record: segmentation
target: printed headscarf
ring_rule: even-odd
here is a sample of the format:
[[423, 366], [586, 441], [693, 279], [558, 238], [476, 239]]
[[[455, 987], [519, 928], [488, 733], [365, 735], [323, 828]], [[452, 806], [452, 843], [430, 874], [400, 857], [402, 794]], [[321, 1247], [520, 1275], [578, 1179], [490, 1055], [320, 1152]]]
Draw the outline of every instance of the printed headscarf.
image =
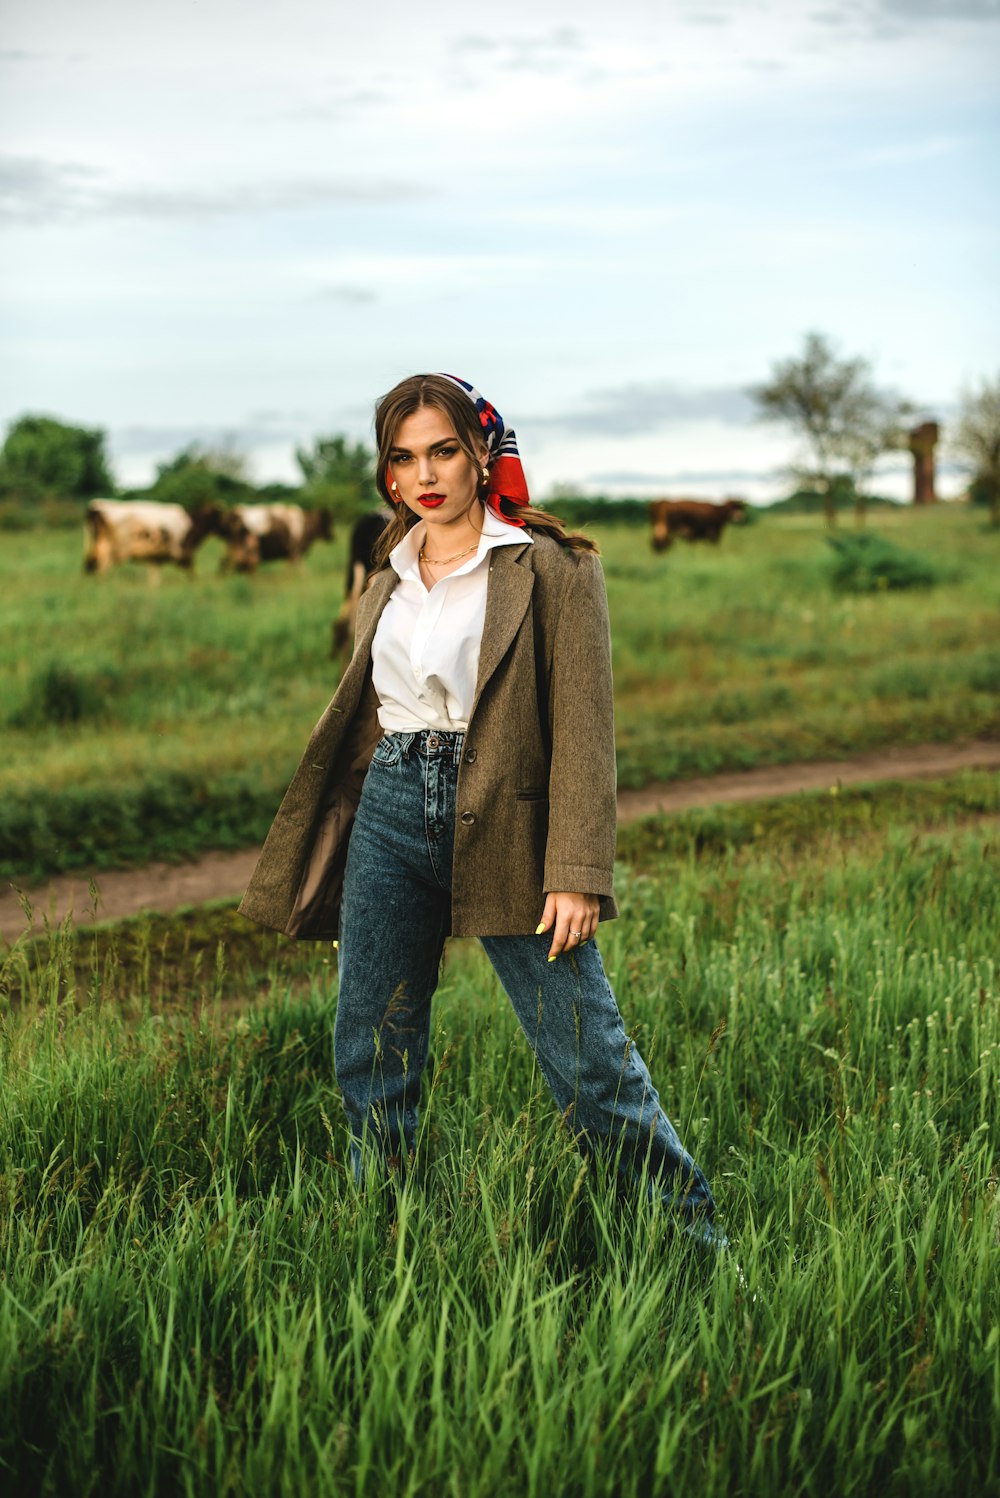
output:
[[500, 413], [468, 382], [454, 375], [441, 374], [465, 392], [475, 405], [488, 453], [487, 462], [489, 477], [489, 489], [484, 501], [493, 514], [511, 526], [524, 527], [524, 520], [504, 513], [500, 504], [502, 499], [515, 506], [525, 506], [531, 503], [513, 429], [506, 429]]

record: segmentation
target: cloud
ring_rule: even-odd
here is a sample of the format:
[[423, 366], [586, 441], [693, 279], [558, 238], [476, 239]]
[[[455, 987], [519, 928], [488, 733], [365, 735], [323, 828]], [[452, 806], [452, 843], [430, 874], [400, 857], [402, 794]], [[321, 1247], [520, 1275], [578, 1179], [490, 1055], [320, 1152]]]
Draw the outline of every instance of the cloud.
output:
[[77, 162], [53, 162], [38, 157], [0, 157], [0, 221], [28, 225], [112, 217], [124, 217], [163, 220], [218, 219], [316, 208], [333, 203], [374, 203], [422, 194], [426, 191], [411, 182], [340, 177], [293, 178], [251, 183], [224, 183], [212, 188], [121, 186], [109, 183], [104, 172]]
[[725, 470], [684, 470], [668, 473], [653, 473], [631, 470], [617, 470], [597, 472], [588, 475], [587, 482], [596, 484], [633, 485], [640, 487], [660, 487], [703, 483], [720, 484], [772, 481], [781, 473], [773, 469], [729, 469]]
[[880, 8], [890, 16], [914, 20], [964, 20], [989, 22], [1000, 20], [1000, 0], [879, 0]]
[[835, 169], [851, 170], [858, 169], [874, 169], [938, 159], [952, 154], [965, 144], [964, 138], [958, 136], [946, 137], [940, 136], [888, 145], [866, 148], [853, 153], [837, 164]]
[[543, 34], [512, 36], [499, 36], [479, 34], [468, 34], [458, 37], [453, 44], [453, 49], [460, 54], [471, 54], [473, 59], [489, 57], [491, 67], [523, 72], [551, 73], [580, 62], [583, 43], [580, 35], [573, 27], [561, 26]]
[[136, 425], [110, 429], [109, 438], [111, 446], [116, 454], [126, 455], [155, 453], [160, 454], [172, 454], [195, 446], [202, 450], [230, 449], [235, 445], [235, 435], [231, 428], [208, 427], [193, 424], [172, 426]]
[[312, 123], [339, 122], [349, 117], [357, 110], [382, 103], [390, 97], [385, 91], [366, 87], [331, 91], [328, 97], [311, 102], [306, 102], [276, 111], [270, 111], [255, 117], [263, 121], [290, 120]]
[[317, 178], [222, 186], [209, 190], [142, 188], [113, 189], [104, 193], [99, 208], [106, 213], [151, 218], [215, 218], [309, 209], [332, 203], [371, 203], [401, 196], [412, 197], [419, 191], [412, 183]]
[[809, 12], [808, 19], [819, 24], [831, 27], [847, 27], [867, 21], [883, 26], [890, 23], [884, 34], [899, 35], [894, 23], [909, 21], [925, 21], [950, 20], [985, 22], [1000, 20], [1000, 0], [872, 0], [869, 5], [855, 1], [835, 7], [822, 8]]
[[94, 191], [99, 172], [81, 163], [48, 161], [38, 158], [15, 156], [0, 156], [0, 221], [29, 223], [44, 222], [71, 214], [88, 201], [88, 195]]
[[77, 64], [87, 60], [88, 54], [81, 51], [75, 51], [71, 53], [61, 53], [47, 50], [16, 48], [0, 48], [0, 66], [7, 65], [15, 66], [28, 64], [51, 63], [66, 63]]
[[301, 408], [286, 410], [278, 408], [264, 408], [250, 411], [246, 419], [249, 426], [257, 428], [265, 428], [273, 436], [275, 428], [299, 430], [303, 423], [309, 424], [314, 418], [314, 413]]
[[716, 420], [732, 424], [748, 423], [753, 415], [752, 401], [744, 389], [734, 386], [703, 389], [685, 389], [667, 381], [645, 384], [634, 384], [591, 392], [571, 411], [559, 416], [536, 418], [531, 424], [534, 428], [606, 436], [629, 436], [658, 431], [669, 425], [684, 422]]
[[245, 421], [236, 424], [210, 425], [196, 423], [167, 425], [135, 424], [111, 428], [110, 444], [114, 453], [121, 456], [154, 455], [160, 460], [192, 447], [204, 451], [245, 453], [257, 446], [276, 442], [301, 440], [303, 430], [309, 426], [311, 419], [306, 413], [261, 411], [252, 413]]
[[331, 301], [352, 304], [359, 304], [370, 303], [377, 299], [377, 293], [373, 288], [360, 285], [341, 284], [322, 287], [316, 291], [310, 300]]

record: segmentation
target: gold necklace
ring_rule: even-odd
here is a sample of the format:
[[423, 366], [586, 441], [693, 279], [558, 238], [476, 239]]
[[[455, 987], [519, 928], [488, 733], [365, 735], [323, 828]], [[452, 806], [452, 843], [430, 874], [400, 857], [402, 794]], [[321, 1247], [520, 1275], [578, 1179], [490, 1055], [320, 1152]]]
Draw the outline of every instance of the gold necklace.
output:
[[422, 545], [418, 554], [420, 560], [425, 562], [429, 565], [446, 565], [467, 555], [476, 550], [478, 546], [478, 540], [472, 546], [450, 557], [442, 559], [431, 559], [426, 556], [424, 547]]

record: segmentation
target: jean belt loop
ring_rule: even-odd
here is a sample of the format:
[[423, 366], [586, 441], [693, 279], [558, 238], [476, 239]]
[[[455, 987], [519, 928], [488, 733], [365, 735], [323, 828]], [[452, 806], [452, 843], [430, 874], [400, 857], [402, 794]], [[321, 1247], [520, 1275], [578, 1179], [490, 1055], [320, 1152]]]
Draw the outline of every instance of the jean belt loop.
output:
[[399, 735], [401, 754], [401, 758], [403, 762], [408, 762], [413, 743], [416, 736], [413, 732], [404, 732]]

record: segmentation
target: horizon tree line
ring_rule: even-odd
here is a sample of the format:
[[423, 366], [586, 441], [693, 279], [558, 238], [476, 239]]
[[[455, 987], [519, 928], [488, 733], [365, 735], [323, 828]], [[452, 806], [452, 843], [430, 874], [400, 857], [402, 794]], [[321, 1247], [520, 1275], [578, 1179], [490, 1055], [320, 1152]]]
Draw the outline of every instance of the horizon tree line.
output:
[[[214, 501], [225, 505], [292, 498], [309, 507], [327, 505], [346, 522], [371, 506], [374, 496], [374, 451], [336, 432], [295, 449], [302, 484], [252, 484], [244, 456], [230, 445], [213, 448], [192, 444], [158, 465], [155, 479], [143, 489], [120, 490], [113, 478], [103, 429], [71, 425], [49, 415], [26, 414], [10, 423], [0, 454], [0, 501], [29, 507], [51, 500], [85, 500], [103, 496], [142, 497], [180, 504], [189, 509]], [[842, 357], [826, 334], [808, 332], [800, 353], [774, 362], [768, 379], [749, 388], [759, 420], [784, 425], [798, 442], [798, 451], [787, 472], [801, 490], [820, 495], [829, 525], [844, 495], [852, 496], [858, 520], [863, 521], [877, 459], [889, 451], [915, 450], [910, 430], [917, 408], [910, 400], [877, 385], [870, 361], [860, 356]], [[962, 392], [958, 414], [946, 437], [947, 449], [970, 475], [970, 497], [989, 506], [992, 523], [1000, 526], [1000, 373]], [[938, 433], [935, 424], [926, 423], [930, 443]]]

